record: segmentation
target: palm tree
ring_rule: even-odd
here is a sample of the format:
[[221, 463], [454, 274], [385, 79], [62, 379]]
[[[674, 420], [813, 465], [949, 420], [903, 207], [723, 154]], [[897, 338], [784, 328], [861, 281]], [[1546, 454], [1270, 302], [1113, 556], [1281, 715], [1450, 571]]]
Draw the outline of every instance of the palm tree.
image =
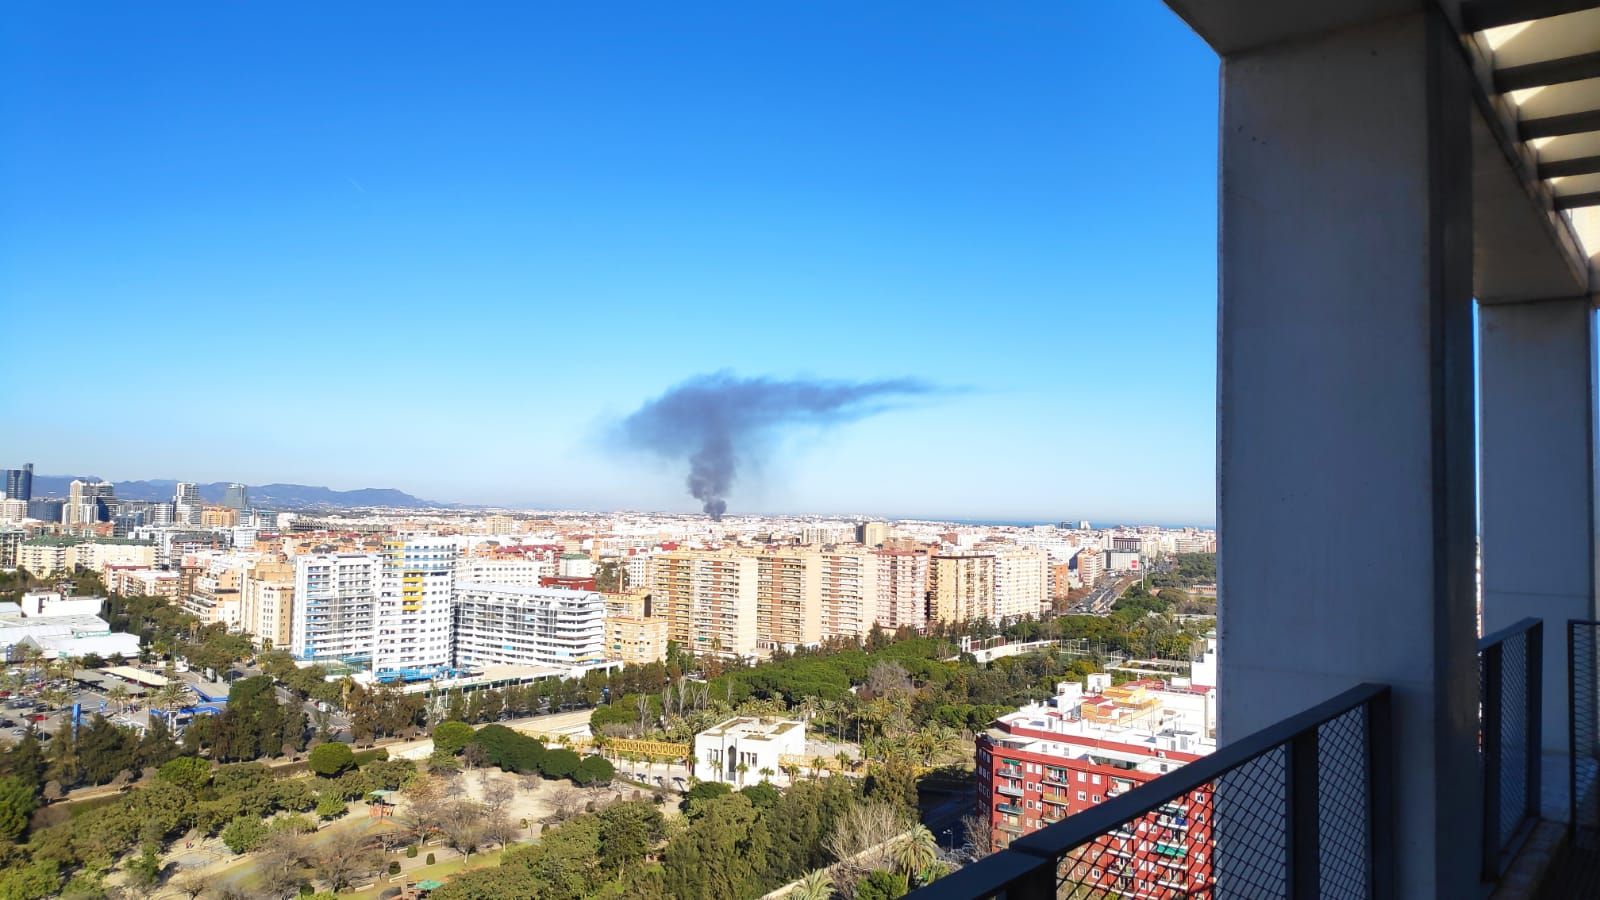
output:
[[125, 708], [128, 702], [130, 695], [127, 687], [119, 683], [112, 686], [106, 693], [106, 697], [112, 707], [120, 710]]
[[811, 776], [813, 781], [819, 777], [824, 765], [821, 757], [813, 756], [810, 762], [810, 766]]
[[795, 783], [796, 778], [801, 766], [792, 762], [788, 762], [781, 765], [782, 770], [791, 784]]
[[749, 768], [748, 764], [740, 761], [735, 768], [738, 775], [738, 781], [740, 786], [743, 787], [745, 775]]
[[831, 876], [825, 868], [809, 872], [800, 879], [798, 886], [791, 896], [792, 900], [831, 900], [834, 886]]
[[937, 858], [938, 848], [937, 839], [925, 825], [918, 824], [895, 841], [890, 850], [896, 866], [910, 878], [915, 878], [931, 866]]
[[771, 777], [776, 773], [771, 767], [764, 767], [759, 770], [759, 773], [762, 777], [763, 781], [770, 781]]

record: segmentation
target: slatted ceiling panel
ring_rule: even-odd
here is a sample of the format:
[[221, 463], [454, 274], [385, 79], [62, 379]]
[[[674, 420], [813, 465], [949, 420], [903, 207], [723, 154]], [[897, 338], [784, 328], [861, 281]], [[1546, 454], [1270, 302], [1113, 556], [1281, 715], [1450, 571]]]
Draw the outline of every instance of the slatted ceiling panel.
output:
[[1563, 196], [1600, 192], [1600, 174], [1591, 174], [1587, 175], [1555, 178], [1551, 180], [1552, 189], [1558, 197]]
[[1533, 140], [1529, 142], [1536, 150], [1542, 163], [1600, 156], [1600, 131], [1591, 131], [1578, 134]]
[[1531, 20], [1539, 20], [1599, 7], [1595, 0], [1470, 0], [1461, 5], [1461, 15], [1468, 32], [1476, 32]]
[[1580, 81], [1553, 85], [1521, 91], [1511, 92], [1510, 96], [1517, 105], [1523, 119], [1540, 118], [1592, 111], [1600, 108], [1600, 77]]
[[1537, 20], [1524, 22], [1485, 31], [1485, 35], [1494, 52], [1494, 66], [1496, 71], [1543, 63], [1558, 59], [1580, 57], [1600, 50], [1600, 8]]
[[[1568, 211], [1580, 233], [1592, 232], [1587, 209], [1600, 202], [1600, 3], [1565, 0], [1480, 0], [1463, 5], [1462, 19], [1477, 35], [1479, 46], [1488, 49], [1494, 89], [1515, 106], [1519, 132], [1536, 155], [1538, 176], [1549, 187], [1556, 209]], [[1587, 252], [1594, 254], [1600, 247], [1589, 246]], [[1592, 234], [1584, 242], [1596, 242]]]

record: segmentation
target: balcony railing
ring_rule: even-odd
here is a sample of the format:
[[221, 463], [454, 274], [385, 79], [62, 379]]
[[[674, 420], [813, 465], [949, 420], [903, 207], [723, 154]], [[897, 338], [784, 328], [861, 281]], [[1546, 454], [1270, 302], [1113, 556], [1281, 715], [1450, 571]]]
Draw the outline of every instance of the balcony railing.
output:
[[[1365, 684], [1226, 746], [1210, 755], [1011, 843], [1007, 848], [914, 892], [922, 900], [995, 897], [1053, 900], [1057, 897], [1140, 896], [1340, 897], [1388, 899], [1394, 896], [1393, 772], [1388, 686]], [[1155, 821], [1161, 807], [1180, 810], [1191, 827], [1177, 859], [1158, 853], [1155, 840], [1168, 836], [1138, 831], [1138, 823]], [[1161, 859], [1182, 862], [1182, 868], [1137, 865]]]
[[1539, 818], [1542, 675], [1542, 622], [1529, 617], [1479, 640], [1481, 716], [1480, 758], [1484, 782], [1483, 827], [1483, 878], [1497, 883]]
[[1600, 709], [1600, 622], [1575, 620], [1568, 623], [1569, 770], [1568, 790], [1571, 836], [1575, 837], [1579, 828], [1591, 833], [1600, 828], [1600, 721], [1596, 718]]

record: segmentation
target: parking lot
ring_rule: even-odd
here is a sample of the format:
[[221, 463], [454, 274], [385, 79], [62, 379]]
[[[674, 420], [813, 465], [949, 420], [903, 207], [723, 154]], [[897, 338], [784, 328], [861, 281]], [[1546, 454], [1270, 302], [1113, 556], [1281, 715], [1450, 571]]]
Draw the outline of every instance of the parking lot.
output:
[[[23, 736], [28, 725], [33, 723], [43, 735], [53, 735], [70, 720], [73, 705], [78, 704], [83, 721], [99, 714], [119, 724], [142, 730], [148, 727], [148, 700], [152, 691], [130, 682], [123, 682], [100, 673], [81, 673], [70, 679], [45, 677], [45, 673], [13, 668], [6, 672], [7, 687], [0, 689], [0, 740], [14, 742]], [[122, 705], [115, 703], [109, 698], [110, 684], [121, 683], [131, 696]]]

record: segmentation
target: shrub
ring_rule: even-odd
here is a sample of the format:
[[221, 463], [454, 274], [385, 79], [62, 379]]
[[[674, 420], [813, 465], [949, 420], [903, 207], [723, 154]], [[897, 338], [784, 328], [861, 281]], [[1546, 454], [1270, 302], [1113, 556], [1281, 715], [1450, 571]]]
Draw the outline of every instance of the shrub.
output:
[[309, 762], [311, 770], [318, 775], [325, 777], [336, 777], [356, 764], [353, 753], [347, 744], [339, 743], [327, 743], [318, 746], [311, 751]]
[[400, 863], [397, 861], [391, 861], [388, 865], [388, 875], [393, 876], [399, 874], [400, 870]]
[[425, 864], [431, 866], [436, 863], [436, 858], [434, 853], [431, 852], [427, 854], [425, 860]]
[[909, 889], [908, 880], [904, 874], [881, 870], [875, 870], [859, 883], [854, 894], [856, 900], [895, 900], [906, 895]]
[[385, 748], [376, 748], [353, 753], [353, 763], [357, 766], [364, 766], [377, 761], [384, 761], [388, 759], [388, 750]]
[[331, 820], [344, 815], [347, 810], [347, 806], [344, 800], [336, 794], [330, 794], [323, 795], [317, 802], [316, 807], [317, 816], [325, 820]]
[[442, 749], [435, 749], [428, 759], [428, 768], [430, 772], [458, 772], [462, 769], [461, 762], [453, 754]]
[[223, 830], [221, 834], [222, 841], [229, 849], [237, 854], [246, 853], [259, 845], [266, 834], [266, 829], [258, 818], [241, 816], [232, 820]]
[[615, 773], [614, 766], [608, 761], [597, 755], [592, 755], [582, 759], [574, 771], [572, 777], [579, 784], [587, 786], [607, 784], [611, 781]]
[[417, 846], [411, 845], [405, 849], [405, 856], [408, 858], [416, 858], [418, 854]]
[[189, 791], [197, 791], [211, 779], [211, 768], [208, 762], [197, 757], [183, 756], [168, 761], [159, 768], [157, 775], [158, 779], [175, 784]]
[[576, 752], [571, 750], [562, 748], [545, 751], [538, 765], [540, 773], [548, 778], [565, 778], [572, 775], [579, 766], [580, 758]]
[[453, 755], [459, 754], [472, 740], [476, 732], [471, 726], [463, 722], [451, 720], [443, 722], [435, 728], [432, 734], [435, 750]]

